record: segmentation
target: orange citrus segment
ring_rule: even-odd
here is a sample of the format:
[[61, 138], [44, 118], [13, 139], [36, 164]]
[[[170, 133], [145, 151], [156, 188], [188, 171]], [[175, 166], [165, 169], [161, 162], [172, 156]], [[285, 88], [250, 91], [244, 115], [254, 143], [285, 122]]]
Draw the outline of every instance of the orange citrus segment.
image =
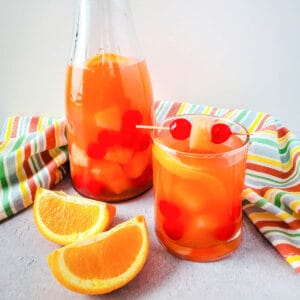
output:
[[94, 235], [107, 229], [115, 216], [116, 210], [115, 206], [101, 202], [73, 195], [68, 195], [63, 192], [53, 191], [41, 188], [38, 188], [35, 197], [33, 209], [35, 223], [40, 232], [48, 239], [58, 244], [65, 245]]
[[187, 179], [192, 178], [196, 180], [215, 180], [214, 178], [211, 179], [212, 176], [206, 173], [196, 166], [196, 167], [191, 166], [191, 163], [185, 163], [181, 160], [179, 154], [177, 157], [176, 155], [171, 153], [167, 153], [163, 148], [154, 143], [152, 152], [155, 159], [169, 172], [176, 175]]
[[74, 243], [61, 248], [54, 251], [48, 255], [48, 263], [53, 274], [58, 281], [64, 286], [70, 290], [85, 294], [104, 294], [117, 289], [125, 285], [137, 275], [145, 264], [149, 250], [149, 238], [144, 216], [138, 216], [116, 226], [108, 231], [104, 232], [80, 242]]

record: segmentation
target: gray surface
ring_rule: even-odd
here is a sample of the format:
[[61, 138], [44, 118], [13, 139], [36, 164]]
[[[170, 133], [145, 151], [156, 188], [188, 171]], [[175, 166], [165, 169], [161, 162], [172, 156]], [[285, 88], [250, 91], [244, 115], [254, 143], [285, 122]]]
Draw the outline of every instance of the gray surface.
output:
[[[209, 263], [194, 263], [177, 259], [169, 254], [161, 247], [156, 238], [154, 232], [153, 202], [152, 189], [137, 199], [123, 203], [117, 204], [117, 215], [115, 224], [142, 213], [146, 218], [150, 235], [151, 248], [148, 259], [144, 267], [137, 277], [125, 287], [108, 295], [100, 296], [87, 296], [74, 293], [59, 285], [51, 274], [46, 261], [46, 256], [59, 246], [46, 240], [37, 230], [33, 222], [32, 207], [28, 209], [11, 219], [0, 224], [0, 300], [35, 299], [65, 299], [160, 299], [283, 299], [300, 299], [300, 278], [268, 242], [255, 228], [245, 216], [243, 222], [244, 236], [241, 246], [233, 255], [221, 261]], [[68, 178], [55, 187], [70, 193], [74, 193]]]

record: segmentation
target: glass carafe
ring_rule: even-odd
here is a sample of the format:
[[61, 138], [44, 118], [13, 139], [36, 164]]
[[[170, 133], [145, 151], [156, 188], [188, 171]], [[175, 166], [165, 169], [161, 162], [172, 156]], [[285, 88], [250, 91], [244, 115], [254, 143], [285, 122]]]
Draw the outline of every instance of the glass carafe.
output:
[[120, 201], [134, 197], [142, 193], [152, 185], [151, 139], [150, 131], [135, 128], [137, 124], [153, 125], [153, 101], [151, 84], [146, 64], [140, 50], [131, 14], [128, 0], [79, 0], [78, 4], [72, 49], [67, 71], [66, 88], [66, 111], [71, 177], [74, 188], [81, 194], [87, 197], [104, 201]]

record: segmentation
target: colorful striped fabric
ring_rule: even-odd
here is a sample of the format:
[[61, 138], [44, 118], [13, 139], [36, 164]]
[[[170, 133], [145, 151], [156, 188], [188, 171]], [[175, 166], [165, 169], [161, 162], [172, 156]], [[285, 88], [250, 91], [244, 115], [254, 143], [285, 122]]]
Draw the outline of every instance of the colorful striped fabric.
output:
[[[300, 274], [300, 142], [292, 133], [277, 120], [265, 113], [248, 110], [232, 109], [226, 109], [186, 103], [162, 101], [155, 104], [156, 123], [160, 123], [166, 117], [188, 113], [199, 113], [228, 118], [244, 125], [251, 134], [246, 175], [245, 188], [243, 194], [243, 210], [253, 223], [294, 269]], [[50, 188], [60, 180], [66, 173], [67, 152], [65, 130], [65, 121], [61, 119], [34, 117], [13, 117], [6, 120], [0, 139], [0, 220], [10, 217], [27, 207], [31, 205], [36, 188], [40, 186]]]
[[290, 265], [295, 269], [297, 273], [300, 273], [300, 165], [300, 141], [285, 127], [280, 122], [269, 115], [261, 112], [255, 112], [250, 110], [224, 109], [208, 106], [202, 106], [193, 104], [168, 102], [161, 102], [157, 104], [156, 111], [157, 122], [159, 123], [166, 117], [188, 113], [194, 114], [199, 113], [217, 116], [231, 119], [244, 125], [251, 134], [249, 152], [247, 159], [247, 165], [245, 187], [243, 194], [243, 210], [258, 229], [270, 242]]
[[24, 117], [16, 116], [7, 119], [4, 124], [0, 137], [0, 221], [12, 216], [32, 204], [37, 187], [51, 188], [64, 177], [67, 171], [66, 163], [68, 159], [67, 148], [67, 140], [65, 134], [65, 125], [63, 120], [57, 120], [52, 118], [38, 117]]

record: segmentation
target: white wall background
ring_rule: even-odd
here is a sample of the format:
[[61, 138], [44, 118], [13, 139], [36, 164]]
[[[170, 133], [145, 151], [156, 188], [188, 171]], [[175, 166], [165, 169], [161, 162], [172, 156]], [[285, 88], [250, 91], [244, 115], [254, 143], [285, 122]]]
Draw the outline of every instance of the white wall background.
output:
[[[224, 107], [246, 108], [271, 113], [294, 131], [300, 131], [299, 121], [300, 111], [300, 0], [135, 0], [131, 0], [132, 10], [141, 45], [148, 63], [156, 99], [178, 100]], [[59, 116], [64, 115], [64, 91], [65, 69], [71, 43], [75, 8], [75, 0], [0, 0], [0, 125], [6, 116], [14, 114], [41, 114]]]

